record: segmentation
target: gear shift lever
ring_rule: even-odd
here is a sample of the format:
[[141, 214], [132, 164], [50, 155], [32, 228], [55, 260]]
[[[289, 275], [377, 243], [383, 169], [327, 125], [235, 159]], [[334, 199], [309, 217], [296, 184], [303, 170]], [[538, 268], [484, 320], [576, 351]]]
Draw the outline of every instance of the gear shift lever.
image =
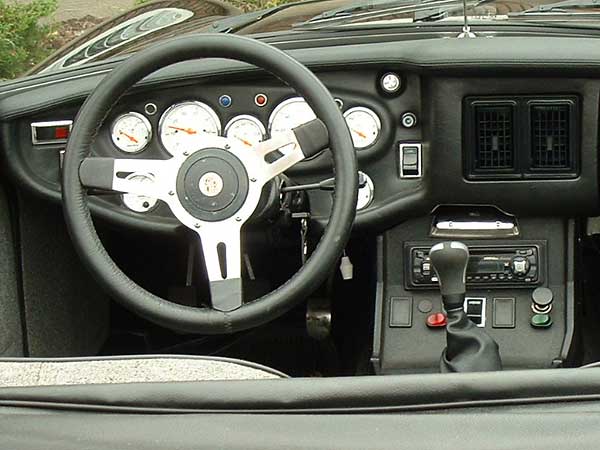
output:
[[443, 304], [448, 316], [448, 321], [446, 329], [447, 346], [441, 356], [441, 372], [469, 372], [502, 370], [502, 366], [497, 343], [482, 329], [477, 327], [467, 316], [463, 308], [466, 289], [465, 280], [469, 254], [468, 248], [460, 242], [443, 242], [432, 247], [429, 254], [431, 263], [438, 277]]

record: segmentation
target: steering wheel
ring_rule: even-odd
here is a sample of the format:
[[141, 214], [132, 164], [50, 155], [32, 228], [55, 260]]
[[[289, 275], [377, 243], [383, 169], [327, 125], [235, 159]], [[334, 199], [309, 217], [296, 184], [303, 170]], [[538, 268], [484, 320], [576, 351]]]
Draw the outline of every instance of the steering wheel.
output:
[[[356, 159], [350, 134], [340, 111], [327, 89], [310, 70], [280, 50], [256, 40], [230, 35], [202, 34], [174, 39], [139, 52], [119, 65], [99, 84], [80, 109], [66, 148], [63, 169], [62, 192], [66, 222], [74, 245], [81, 259], [108, 294], [127, 308], [155, 323], [176, 330], [206, 334], [232, 333], [263, 324], [281, 315], [311, 294], [327, 277], [341, 255], [351, 232], [357, 199], [358, 180]], [[190, 148], [168, 160], [156, 159], [89, 157], [92, 143], [114, 104], [134, 84], [155, 71], [175, 63], [207, 57], [234, 59], [250, 63], [271, 73], [288, 84], [307, 100], [319, 119], [262, 142], [251, 150], [232, 139], [205, 134], [201, 148]], [[165, 202], [179, 221], [199, 235], [210, 284], [211, 308], [195, 308], [167, 301], [143, 289], [123, 273], [107, 253], [97, 234], [91, 218], [87, 200], [88, 187], [157, 198]], [[274, 291], [252, 302], [243, 303], [242, 292], [240, 235], [242, 226], [257, 208], [263, 186], [270, 180], [304, 159], [314, 155], [327, 146], [331, 149], [335, 171], [335, 195], [330, 219], [314, 252], [293, 277]], [[127, 177], [134, 172], [150, 174], [153, 182], [140, 182], [137, 177]], [[275, 152], [281, 156], [265, 158]]]

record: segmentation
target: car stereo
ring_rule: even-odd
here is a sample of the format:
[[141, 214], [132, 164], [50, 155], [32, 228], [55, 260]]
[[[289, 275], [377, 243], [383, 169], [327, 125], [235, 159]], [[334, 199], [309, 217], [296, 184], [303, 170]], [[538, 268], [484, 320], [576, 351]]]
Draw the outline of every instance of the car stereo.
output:
[[[529, 287], [538, 285], [541, 281], [540, 252], [540, 245], [521, 245], [517, 246], [469, 246], [470, 257], [467, 268], [466, 279], [467, 285], [490, 287]], [[407, 269], [408, 287], [438, 287], [438, 279], [428, 256], [431, 246], [413, 245], [407, 243], [406, 247], [409, 263]]]

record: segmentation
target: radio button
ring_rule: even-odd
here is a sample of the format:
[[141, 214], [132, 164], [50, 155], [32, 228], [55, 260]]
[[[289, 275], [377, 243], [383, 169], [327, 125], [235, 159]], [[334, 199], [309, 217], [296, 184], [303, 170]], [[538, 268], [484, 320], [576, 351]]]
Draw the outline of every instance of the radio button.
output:
[[529, 261], [525, 258], [521, 256], [517, 256], [512, 259], [511, 266], [512, 271], [514, 275], [520, 276], [524, 276], [528, 273], [530, 265]]

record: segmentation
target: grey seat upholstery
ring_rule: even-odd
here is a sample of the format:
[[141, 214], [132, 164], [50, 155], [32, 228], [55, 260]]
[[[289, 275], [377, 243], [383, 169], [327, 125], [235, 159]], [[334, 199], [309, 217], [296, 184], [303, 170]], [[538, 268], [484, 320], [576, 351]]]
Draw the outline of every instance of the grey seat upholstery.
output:
[[168, 355], [73, 358], [33, 359], [28, 358], [0, 359], [0, 387], [45, 386], [87, 384], [98, 384], [154, 382], [272, 379], [287, 377], [283, 373], [254, 363], [232, 359], [212, 357]]

